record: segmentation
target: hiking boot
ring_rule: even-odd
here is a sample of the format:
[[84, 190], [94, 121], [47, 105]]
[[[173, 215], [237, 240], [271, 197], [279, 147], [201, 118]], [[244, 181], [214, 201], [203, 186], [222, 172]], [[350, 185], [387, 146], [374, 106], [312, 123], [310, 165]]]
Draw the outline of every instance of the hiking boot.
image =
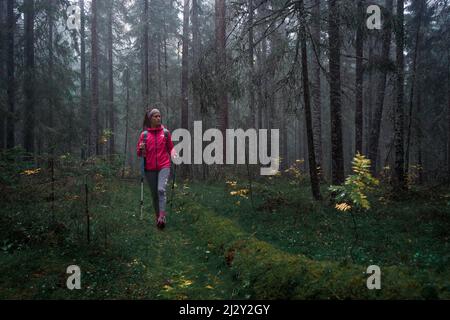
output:
[[161, 229], [163, 229], [165, 227], [166, 221], [166, 213], [163, 211], [162, 210], [159, 214], [159, 216], [157, 220], [157, 227]]

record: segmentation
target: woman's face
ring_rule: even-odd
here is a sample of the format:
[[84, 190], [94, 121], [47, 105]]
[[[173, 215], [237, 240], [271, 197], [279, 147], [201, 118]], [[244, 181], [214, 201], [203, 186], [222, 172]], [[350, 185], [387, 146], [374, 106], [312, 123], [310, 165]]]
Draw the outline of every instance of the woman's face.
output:
[[157, 112], [153, 114], [151, 119], [151, 123], [152, 127], [155, 127], [161, 124], [161, 117], [160, 113]]

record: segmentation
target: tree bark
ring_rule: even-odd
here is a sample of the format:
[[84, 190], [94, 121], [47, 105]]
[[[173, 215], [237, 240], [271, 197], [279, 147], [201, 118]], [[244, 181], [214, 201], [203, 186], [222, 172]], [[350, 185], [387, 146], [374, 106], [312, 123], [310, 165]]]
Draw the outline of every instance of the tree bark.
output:
[[90, 145], [89, 156], [99, 155], [98, 129], [99, 113], [98, 81], [98, 44], [97, 21], [97, 0], [92, 0], [91, 7], [92, 12], [91, 13], [91, 99], [90, 106], [91, 104], [90, 117]]
[[450, 182], [450, 45], [447, 49], [448, 51], [447, 55], [448, 63], [448, 86], [447, 91], [448, 89], [448, 97], [447, 116], [447, 122], [448, 126], [447, 137], [447, 160], [448, 178]]
[[248, 86], [249, 94], [249, 98], [250, 120], [250, 128], [256, 128], [255, 104], [254, 73], [254, 34], [253, 27], [254, 5], [253, 0], [248, 0], [248, 8], [249, 12], [248, 25], [248, 36], [249, 46], [248, 50], [249, 72], [249, 88]]
[[339, 11], [339, 0], [329, 0], [329, 26], [328, 24], [330, 59], [329, 57], [330, 79], [330, 100], [331, 122], [331, 139], [332, 177], [332, 183], [336, 185], [342, 184], [344, 181], [344, 162], [343, 155], [342, 132], [341, 98], [341, 85], [340, 62], [340, 35], [339, 26], [340, 22]]
[[420, 2], [420, 8], [418, 12], [418, 16], [415, 36], [415, 40], [412, 65], [412, 75], [410, 92], [409, 99], [409, 103], [408, 122], [406, 143], [405, 160], [405, 176], [408, 176], [410, 161], [410, 149], [411, 131], [413, 114], [414, 96], [414, 91], [416, 83], [417, 67], [418, 54], [420, 39], [420, 35], [422, 20], [422, 16], [424, 8], [425, 3], [423, 2], [426, 0], [418, 0], [422, 2]]
[[[48, 119], [48, 124], [49, 128], [54, 129], [54, 113], [55, 107], [54, 90], [56, 84], [54, 80], [54, 70], [53, 64], [54, 60], [53, 37], [53, 29], [54, 19], [53, 14], [55, 9], [55, 5], [54, 0], [48, 0], [47, 16], [48, 20], [48, 48], [49, 52], [48, 63], [48, 72], [50, 91], [48, 94], [48, 106], [49, 110]], [[50, 132], [48, 137], [50, 146], [50, 152], [53, 156], [54, 152], [54, 139], [53, 132]], [[41, 138], [39, 136], [39, 141]]]
[[111, 158], [115, 152], [115, 123], [114, 100], [114, 90], [113, 67], [113, 37], [112, 26], [113, 12], [114, 2], [113, 1], [109, 4], [108, 21], [108, 89], [109, 111], [109, 125], [111, 132], [111, 136], [109, 142], [110, 142], [109, 147], [109, 153]]
[[[6, 11], [5, 9], [6, 1], [0, 1], [0, 74], [2, 75], [2, 79], [0, 81], [0, 93], [3, 94], [4, 87], [6, 84], [5, 70], [6, 58], [5, 50], [6, 52], [6, 33], [7, 27], [5, 15]], [[0, 113], [0, 150], [4, 149], [6, 144], [5, 141], [5, 136], [6, 112], [6, 108], [4, 108], [4, 102], [2, 101]]]
[[309, 169], [313, 198], [320, 201], [321, 197], [315, 155], [315, 151], [313, 131], [309, 88], [308, 65], [306, 41], [306, 26], [305, 28], [306, 21], [303, 0], [300, 0], [299, 5], [299, 18], [300, 22], [299, 35], [298, 35], [301, 40], [302, 71], [304, 104], [305, 108], [305, 118], [307, 137], [308, 153]]
[[143, 82], [142, 86], [143, 100], [144, 111], [149, 108], [149, 26], [148, 17], [149, 19], [148, 11], [149, 9], [148, 0], [144, 0], [143, 24], [143, 46], [144, 50], [142, 60], [143, 58]]
[[[378, 86], [376, 102], [373, 114], [372, 126], [369, 138], [369, 153], [368, 155], [371, 162], [372, 173], [376, 173], [377, 169], [377, 160], [379, 149], [379, 142], [383, 109], [385, 95], [387, 71], [387, 65], [389, 62], [389, 55], [391, 42], [392, 26], [391, 17], [388, 21], [386, 18], [384, 25], [382, 51], [381, 57], [383, 65]], [[393, 9], [393, 0], [386, 0], [386, 11], [392, 15]]]
[[25, 40], [25, 59], [23, 91], [24, 93], [24, 129], [23, 133], [24, 141], [24, 147], [27, 152], [32, 153], [34, 152], [35, 133], [34, 84], [34, 80], [35, 72], [34, 68], [35, 64], [34, 57], [34, 0], [29, 0], [24, 3], [24, 18]]
[[8, 0], [7, 3], [7, 76], [8, 80], [7, 82], [8, 110], [6, 127], [7, 133], [6, 131], [7, 138], [6, 145], [8, 149], [15, 147], [15, 78], [15, 64], [14, 57], [15, 53], [14, 46], [14, 38], [16, 23], [14, 12], [14, 0]]
[[87, 106], [86, 89], [86, 52], [85, 19], [84, 0], [79, 0], [80, 12], [80, 92], [80, 101], [80, 105], [82, 124], [82, 137], [83, 145], [81, 149], [81, 158], [84, 159], [86, 158], [86, 150], [85, 146], [89, 145], [89, 138], [86, 134], [88, 131], [87, 120], [88, 110]]
[[[219, 109], [218, 112], [219, 118], [218, 120], [220, 129], [224, 137], [226, 136], [226, 130], [228, 127], [228, 99], [226, 83], [227, 76], [226, 71], [226, 25], [225, 21], [226, 13], [226, 9], [225, 0], [215, 0], [215, 38], [217, 51], [216, 60], [216, 74], [218, 82], [217, 103]], [[223, 147], [223, 153], [224, 161], [226, 158], [226, 145], [224, 142]]]
[[312, 60], [313, 64], [312, 80], [311, 85], [311, 91], [313, 103], [312, 106], [312, 117], [315, 151], [316, 163], [321, 173], [323, 171], [322, 166], [322, 143], [321, 108], [321, 79], [320, 72], [321, 74], [320, 60], [321, 52], [320, 43], [321, 21], [321, 0], [314, 0], [312, 11], [312, 20], [311, 31], [312, 43], [315, 52], [315, 56]]
[[193, 74], [192, 76], [193, 98], [193, 107], [194, 113], [193, 115], [194, 119], [201, 119], [200, 90], [199, 79], [200, 75], [199, 64], [199, 59], [201, 43], [200, 35], [199, 18], [198, 19], [199, 11], [199, 5], [198, 0], [192, 0], [192, 36], [193, 40], [192, 51], [192, 59], [193, 63], [192, 70]]
[[164, 39], [163, 44], [164, 48], [164, 71], [165, 77], [164, 75], [165, 81], [165, 104], [167, 109], [166, 110], [166, 116], [169, 120], [169, 103], [168, 82], [168, 65], [167, 44], [167, 29], [166, 25], [165, 12], [164, 14], [163, 20], [164, 22]]
[[129, 91], [129, 82], [130, 76], [128, 66], [124, 71], [124, 76], [123, 74], [125, 85], [126, 91], [126, 95], [125, 106], [126, 116], [125, 120], [126, 120], [125, 126], [125, 130], [124, 151], [124, 165], [122, 173], [122, 179], [124, 176], [124, 171], [126, 166], [127, 160], [127, 152], [128, 136], [129, 116], [129, 102], [130, 98]]
[[356, 100], [355, 113], [355, 153], [363, 153], [363, 70], [364, 38], [364, 23], [365, 25], [363, 8], [364, 6], [364, 0], [358, 0], [357, 7], [357, 13], [358, 25], [356, 33], [356, 81], [355, 85], [356, 93], [355, 102]]
[[181, 127], [185, 129], [189, 129], [188, 108], [188, 95], [189, 87], [188, 89], [189, 81], [189, 66], [188, 61], [189, 55], [188, 51], [189, 31], [189, 0], [184, 0], [183, 19], [182, 56], [182, 66], [181, 89]]
[[405, 184], [404, 169], [404, 94], [404, 24], [404, 0], [397, 0], [397, 9], [396, 42], [397, 84], [396, 88], [397, 92], [397, 99], [395, 109], [394, 137], [395, 145], [395, 155], [394, 182], [397, 188], [404, 188]]

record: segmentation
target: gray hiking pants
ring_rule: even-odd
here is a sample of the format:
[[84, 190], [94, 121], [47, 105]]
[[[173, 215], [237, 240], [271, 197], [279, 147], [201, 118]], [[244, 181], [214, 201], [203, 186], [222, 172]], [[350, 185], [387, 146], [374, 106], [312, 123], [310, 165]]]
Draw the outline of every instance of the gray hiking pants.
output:
[[166, 188], [168, 181], [170, 173], [170, 168], [164, 168], [158, 171], [145, 171], [146, 179], [150, 187], [151, 192], [153, 200], [153, 204], [155, 211], [157, 217], [160, 211], [165, 211], [166, 207]]

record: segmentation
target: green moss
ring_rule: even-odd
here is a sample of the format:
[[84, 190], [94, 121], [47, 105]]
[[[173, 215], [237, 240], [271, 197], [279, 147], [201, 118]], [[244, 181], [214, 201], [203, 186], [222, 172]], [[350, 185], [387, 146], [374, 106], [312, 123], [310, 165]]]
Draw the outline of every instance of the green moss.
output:
[[215, 251], [223, 256], [251, 298], [256, 299], [407, 299], [450, 298], [449, 292], [441, 285], [429, 286], [431, 275], [425, 274], [422, 279], [418, 279], [407, 267], [382, 267], [381, 280], [382, 286], [381, 290], [368, 290], [366, 284], [367, 277], [366, 267], [355, 264], [312, 260], [301, 254], [291, 254], [283, 251], [264, 241], [259, 240], [245, 233], [231, 220], [219, 215], [197, 203], [191, 202], [183, 208], [184, 214], [196, 216], [195, 222], [191, 226], [194, 232], [206, 242], [213, 244]]

